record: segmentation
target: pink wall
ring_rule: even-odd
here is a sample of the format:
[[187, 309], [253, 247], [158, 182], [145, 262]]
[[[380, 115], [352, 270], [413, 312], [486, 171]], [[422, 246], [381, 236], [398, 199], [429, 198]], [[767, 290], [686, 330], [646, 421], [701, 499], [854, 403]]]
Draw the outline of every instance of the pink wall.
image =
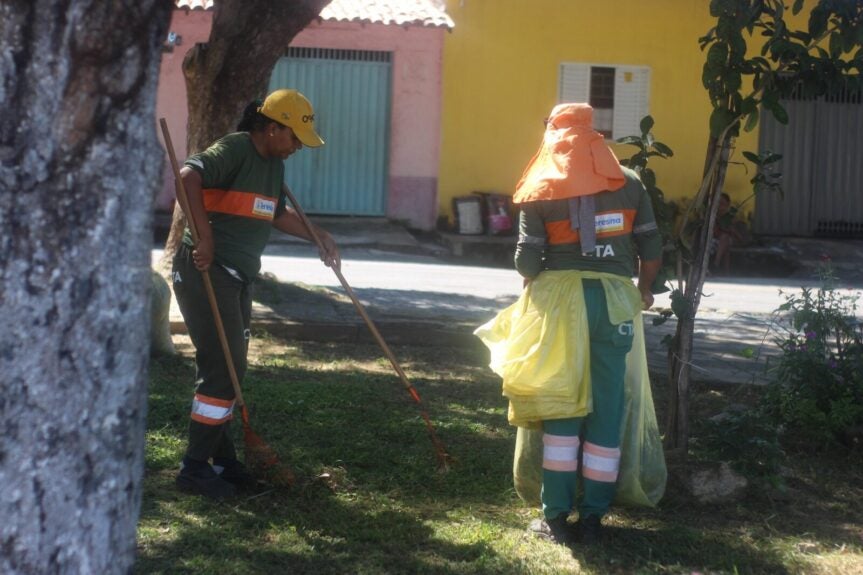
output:
[[[441, 28], [404, 27], [327, 21], [310, 25], [294, 39], [291, 46], [392, 52], [392, 101], [387, 211], [388, 218], [408, 221], [412, 227], [427, 230], [434, 229], [437, 212], [437, 179], [440, 149], [442, 53], [445, 30]], [[185, 155], [186, 100], [185, 87], [181, 69], [182, 59], [188, 49], [196, 42], [206, 41], [213, 13], [201, 11], [186, 12], [177, 10], [172, 20], [171, 30], [183, 36], [183, 44], [163, 57], [157, 105], [158, 114], [168, 120], [179, 158]], [[165, 198], [173, 198], [172, 184], [160, 195], [158, 205], [162, 206]]]
[[[180, 35], [182, 39], [180, 46], [175, 46], [172, 52], [165, 52], [162, 56], [157, 96], [157, 120], [162, 117], [166, 119], [178, 159], [181, 163], [186, 156], [187, 110], [187, 99], [185, 82], [182, 71], [182, 63], [185, 55], [196, 43], [206, 42], [209, 36], [213, 13], [200, 10], [189, 11], [183, 10], [174, 10], [169, 31]], [[171, 169], [166, 156], [164, 171], [165, 176], [163, 188], [156, 199], [156, 209], [172, 210], [175, 193]], [[161, 138], [161, 131], [157, 125], [157, 129]]]

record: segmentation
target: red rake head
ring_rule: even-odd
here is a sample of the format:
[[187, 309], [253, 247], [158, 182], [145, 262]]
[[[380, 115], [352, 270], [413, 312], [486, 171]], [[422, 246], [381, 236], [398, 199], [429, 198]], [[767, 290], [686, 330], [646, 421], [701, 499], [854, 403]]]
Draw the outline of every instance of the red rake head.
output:
[[281, 464], [274, 450], [259, 436], [252, 430], [249, 424], [248, 412], [245, 404], [242, 408], [242, 416], [245, 454], [245, 463], [256, 474], [264, 477], [276, 486], [291, 487], [295, 484], [295, 478], [293, 473], [288, 467]]

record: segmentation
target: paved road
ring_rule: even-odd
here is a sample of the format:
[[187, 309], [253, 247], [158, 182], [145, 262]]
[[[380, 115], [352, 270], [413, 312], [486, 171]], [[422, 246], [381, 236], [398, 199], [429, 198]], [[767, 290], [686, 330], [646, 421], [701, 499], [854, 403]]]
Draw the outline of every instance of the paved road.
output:
[[[400, 254], [373, 249], [349, 247], [343, 250], [343, 274], [376, 321], [415, 321], [459, 325], [465, 330], [482, 323], [516, 299], [521, 290], [522, 280], [514, 270], [449, 264], [430, 256]], [[772, 313], [785, 300], [780, 291], [799, 291], [801, 284], [817, 287], [817, 280], [771, 280], [760, 278], [717, 278], [706, 282], [695, 333], [694, 379], [735, 383], [764, 381], [765, 359], [778, 353], [773, 341], [776, 316]], [[268, 246], [262, 261], [262, 272], [270, 274], [280, 282], [325, 287], [328, 294], [338, 294], [342, 290], [335, 274], [320, 263], [310, 246], [276, 243]], [[279, 312], [257, 305], [255, 314], [277, 320], [293, 321], [360, 322], [350, 305], [317, 294], [315, 301], [287, 302]], [[646, 342], [651, 369], [665, 372], [665, 349], [660, 341], [675, 330], [673, 319], [660, 327], [651, 325], [655, 314], [645, 314]], [[669, 307], [668, 296], [657, 296], [656, 307]], [[751, 352], [761, 357], [759, 362], [745, 356]], [[849, 294], [863, 295], [860, 290], [848, 290]], [[154, 249], [154, 261], [161, 253]]]

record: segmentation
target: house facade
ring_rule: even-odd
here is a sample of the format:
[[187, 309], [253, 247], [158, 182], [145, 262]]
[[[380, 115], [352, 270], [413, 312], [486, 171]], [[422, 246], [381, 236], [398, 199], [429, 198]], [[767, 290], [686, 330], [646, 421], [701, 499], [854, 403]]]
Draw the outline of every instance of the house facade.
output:
[[[565, 101], [590, 101], [595, 109], [595, 126], [611, 139], [638, 134], [638, 120], [648, 113], [655, 119], [654, 136], [674, 150], [673, 159], [654, 159], [651, 165], [667, 198], [677, 200], [693, 196], [700, 184], [709, 134], [710, 101], [701, 81], [704, 55], [697, 40], [716, 24], [706, 0], [615, 0], [607, 2], [556, 0], [447, 0], [447, 12], [456, 24], [444, 44], [443, 123], [438, 205], [441, 214], [452, 214], [451, 199], [476, 191], [512, 193], [525, 165], [540, 146], [544, 119], [555, 104]], [[858, 92], [812, 102], [785, 102], [792, 119], [786, 127], [764, 114], [758, 128], [737, 138], [724, 188], [750, 217], [757, 233], [811, 235], [822, 229], [863, 230], [863, 199], [858, 183], [863, 177], [863, 138], [863, 109]], [[776, 194], [752, 199], [752, 166], [743, 160], [742, 152], [769, 149], [786, 154], [779, 168], [785, 174], [783, 198]], [[802, 14], [791, 18], [791, 26], [804, 29], [814, 0], [806, 0]], [[618, 158], [630, 157], [636, 148], [614, 145]]]
[[[317, 123], [328, 146], [294, 156], [287, 162], [287, 182], [309, 213], [360, 216], [384, 216], [427, 231], [434, 228], [438, 215], [452, 218], [452, 199], [478, 191], [512, 194], [523, 169], [540, 144], [545, 116], [561, 101], [592, 102], [597, 126], [611, 140], [638, 133], [639, 120], [648, 113], [655, 119], [654, 135], [674, 150], [673, 159], [654, 159], [651, 165], [668, 199], [691, 198], [700, 185], [709, 133], [710, 102], [700, 80], [705, 56], [697, 42], [715, 23], [706, 0], [614, 0], [607, 2], [578, 2], [570, 0], [335, 0], [293, 41], [273, 71], [269, 88], [296, 87], [309, 96], [316, 108]], [[796, 235], [863, 235], [863, 194], [856, 193], [863, 175], [863, 99], [858, 91], [813, 101], [785, 101], [791, 122], [782, 127], [767, 113], [756, 129], [737, 138], [724, 187], [758, 233]], [[171, 26], [172, 49], [163, 55], [157, 113], [167, 118], [179, 148], [185, 144], [186, 97], [181, 65], [187, 49], [209, 37], [213, 0], [178, 0]], [[769, 150], [783, 153], [784, 197], [776, 194], [752, 198], [752, 166], [743, 160], [742, 152]], [[173, 180], [168, 172], [157, 205], [164, 210], [173, 205]], [[805, 0], [803, 13], [790, 18], [792, 27], [804, 28], [814, 0]], [[612, 145], [620, 159], [632, 155], [634, 147]]]
[[[437, 215], [437, 181], [440, 149], [442, 56], [444, 37], [453, 24], [437, 0], [378, 0], [367, 2], [333, 0], [315, 21], [295, 37], [274, 69], [268, 89], [295, 88], [307, 95], [315, 107], [317, 128], [327, 143], [323, 148], [295, 155], [286, 162], [286, 181], [308, 213], [362, 216], [380, 216], [402, 221], [417, 229], [432, 229]], [[166, 118], [173, 131], [179, 155], [184, 155], [187, 102], [181, 66], [186, 53], [196, 42], [207, 42], [212, 21], [212, 0], [179, 0], [172, 18], [167, 50], [163, 55], [157, 104], [157, 115]], [[166, 172], [166, 182], [156, 207], [168, 210], [173, 202], [172, 177]]]

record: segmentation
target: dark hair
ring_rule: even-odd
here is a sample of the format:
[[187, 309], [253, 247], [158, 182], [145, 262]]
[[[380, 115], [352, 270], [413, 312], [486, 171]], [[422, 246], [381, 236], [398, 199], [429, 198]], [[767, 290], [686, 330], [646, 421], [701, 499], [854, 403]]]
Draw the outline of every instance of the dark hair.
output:
[[241, 119], [236, 128], [237, 132], [251, 132], [263, 130], [267, 124], [275, 121], [257, 112], [263, 104], [262, 100], [256, 99], [248, 104], [245, 108]]

